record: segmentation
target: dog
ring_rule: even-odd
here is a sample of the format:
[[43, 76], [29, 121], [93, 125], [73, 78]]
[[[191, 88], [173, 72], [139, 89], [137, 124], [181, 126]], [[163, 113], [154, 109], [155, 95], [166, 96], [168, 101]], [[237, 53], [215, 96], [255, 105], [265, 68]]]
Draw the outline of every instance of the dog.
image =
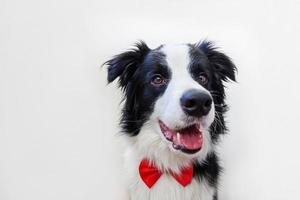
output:
[[224, 117], [227, 107], [225, 103], [225, 91], [224, 82], [235, 81], [236, 67], [230, 58], [222, 52], [210, 41], [205, 40], [195, 44], [171, 44], [163, 45], [151, 50], [144, 41], [139, 41], [132, 49], [115, 56], [105, 63], [108, 67], [108, 84], [118, 79], [118, 84], [124, 95], [122, 112], [120, 122], [121, 131], [125, 136], [127, 143], [124, 160], [126, 172], [127, 190], [131, 200], [218, 200], [218, 181], [222, 169], [215, 148], [221, 135], [227, 132]]

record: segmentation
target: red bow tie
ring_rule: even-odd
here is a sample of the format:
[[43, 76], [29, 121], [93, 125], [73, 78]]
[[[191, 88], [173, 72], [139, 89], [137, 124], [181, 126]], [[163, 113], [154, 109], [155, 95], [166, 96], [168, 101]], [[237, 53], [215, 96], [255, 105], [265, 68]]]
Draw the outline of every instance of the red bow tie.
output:
[[[139, 168], [139, 173], [144, 183], [150, 188], [156, 183], [162, 174], [162, 172], [158, 169], [151, 163], [147, 160], [145, 159], [141, 161]], [[193, 176], [193, 166], [186, 168], [184, 168], [179, 175], [172, 172], [170, 174], [174, 177], [176, 181], [182, 185], [184, 187], [188, 185], [192, 180]]]

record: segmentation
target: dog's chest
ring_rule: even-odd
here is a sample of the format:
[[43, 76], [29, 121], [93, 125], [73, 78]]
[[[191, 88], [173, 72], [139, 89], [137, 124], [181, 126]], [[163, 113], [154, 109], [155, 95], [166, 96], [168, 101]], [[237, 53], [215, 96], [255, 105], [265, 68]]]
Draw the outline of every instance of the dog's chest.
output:
[[138, 176], [136, 180], [132, 180], [131, 184], [130, 193], [131, 200], [187, 200], [212, 200], [212, 191], [208, 188], [202, 184], [194, 180], [188, 185], [189, 186], [184, 187], [180, 185], [171, 177], [167, 175], [163, 175], [150, 190], [143, 182], [139, 180]]
[[133, 158], [125, 159], [125, 165], [127, 173], [127, 185], [129, 188], [129, 192], [130, 200], [191, 200], [213, 200], [214, 189], [207, 184], [205, 180], [200, 182], [194, 179], [193, 179], [191, 183], [185, 187], [179, 184], [171, 175], [167, 174], [163, 174], [153, 186], [149, 189], [140, 177], [138, 170], [139, 161]]

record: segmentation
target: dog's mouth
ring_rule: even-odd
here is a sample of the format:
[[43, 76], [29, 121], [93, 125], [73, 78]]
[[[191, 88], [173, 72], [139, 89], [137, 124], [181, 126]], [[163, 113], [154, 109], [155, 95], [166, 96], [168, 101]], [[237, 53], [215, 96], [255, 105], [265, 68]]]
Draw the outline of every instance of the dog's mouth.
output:
[[172, 142], [172, 147], [177, 150], [180, 150], [185, 153], [189, 154], [193, 154], [197, 152], [202, 148], [203, 140], [203, 135], [201, 131], [200, 130], [200, 124], [198, 123], [192, 125], [178, 130], [173, 130], [167, 127], [163, 122], [159, 120], [159, 122], [160, 128], [164, 136], [168, 141]]

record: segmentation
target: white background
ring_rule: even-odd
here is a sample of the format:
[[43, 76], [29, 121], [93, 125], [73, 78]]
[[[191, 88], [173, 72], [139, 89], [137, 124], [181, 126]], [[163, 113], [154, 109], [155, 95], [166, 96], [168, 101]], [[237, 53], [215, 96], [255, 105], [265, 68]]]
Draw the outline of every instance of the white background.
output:
[[0, 0], [0, 200], [61, 200], [70, 199], [74, 200], [121, 199], [123, 192], [118, 176], [122, 176], [120, 164], [122, 149], [119, 145], [118, 126], [120, 92], [116, 89], [115, 84], [106, 86], [106, 69], [99, 67], [110, 57], [127, 49], [139, 39], [144, 39], [152, 49], [163, 43], [173, 43], [196, 42], [204, 38], [212, 39], [234, 60], [239, 69], [238, 84], [228, 83], [228, 101], [231, 109], [227, 116], [230, 132], [222, 141], [219, 151], [225, 168], [220, 187], [220, 200], [278, 200], [299, 199], [300, 159], [300, 135], [299, 128], [300, 110], [299, 79], [300, 33], [300, 2], [295, 0], [278, 1], [274, 0], [230, 1], [197, 0], [189, 1], [137, 0], [133, 1], [69, 0], [54, 0], [50, 1], [32, 0]]

